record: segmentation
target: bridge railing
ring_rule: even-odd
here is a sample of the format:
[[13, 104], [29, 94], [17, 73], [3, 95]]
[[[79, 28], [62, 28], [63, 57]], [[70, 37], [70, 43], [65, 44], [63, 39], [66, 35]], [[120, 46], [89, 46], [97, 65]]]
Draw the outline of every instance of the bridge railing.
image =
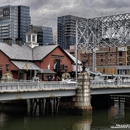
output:
[[23, 91], [34, 91], [43, 90], [62, 89], [60, 88], [67, 89], [73, 89], [77, 88], [77, 87], [76, 83], [66, 83], [58, 81], [48, 81], [44, 82], [8, 82], [0, 83], [0, 92], [8, 91], [8, 92]]
[[100, 81], [96, 80], [98, 81], [92, 80], [90, 82], [90, 87], [93, 88], [107, 88], [107, 87], [111, 88], [116, 87], [114, 88], [121, 87], [130, 87], [130, 81], [125, 81], [121, 80], [123, 81], [117, 80], [113, 81], [107, 80]]

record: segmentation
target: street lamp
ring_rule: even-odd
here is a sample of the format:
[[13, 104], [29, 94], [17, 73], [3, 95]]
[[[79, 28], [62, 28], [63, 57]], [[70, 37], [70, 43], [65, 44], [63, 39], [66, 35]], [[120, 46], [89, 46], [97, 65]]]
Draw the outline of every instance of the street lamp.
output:
[[82, 60], [82, 72], [85, 72], [86, 64], [86, 60]]

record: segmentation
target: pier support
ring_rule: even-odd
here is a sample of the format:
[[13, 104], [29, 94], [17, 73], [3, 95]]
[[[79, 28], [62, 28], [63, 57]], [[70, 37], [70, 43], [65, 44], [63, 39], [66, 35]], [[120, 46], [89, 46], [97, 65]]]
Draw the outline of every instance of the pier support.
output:
[[77, 100], [75, 106], [76, 107], [79, 109], [84, 110], [86, 110], [90, 112], [91, 114], [92, 110], [91, 102], [90, 87], [90, 78], [88, 73], [87, 72], [83, 72], [81, 73], [80, 74], [79, 72], [77, 81], [78, 83], [77, 98]]

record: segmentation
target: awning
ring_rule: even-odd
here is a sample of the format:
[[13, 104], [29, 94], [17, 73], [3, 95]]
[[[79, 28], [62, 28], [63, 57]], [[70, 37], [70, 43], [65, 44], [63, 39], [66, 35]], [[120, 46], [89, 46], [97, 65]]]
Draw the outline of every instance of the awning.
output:
[[51, 74], [55, 74], [57, 73], [53, 71], [48, 69], [40, 69], [38, 73]]
[[32, 62], [28, 62], [18, 61], [11, 61], [12, 63], [20, 69], [23, 70], [40, 70], [40, 69], [36, 64]]

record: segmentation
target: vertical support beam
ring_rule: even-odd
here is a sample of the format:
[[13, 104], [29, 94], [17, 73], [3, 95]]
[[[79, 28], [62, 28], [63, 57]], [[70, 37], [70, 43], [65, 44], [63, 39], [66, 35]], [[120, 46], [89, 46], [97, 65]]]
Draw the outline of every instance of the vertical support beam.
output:
[[92, 61], [93, 59], [92, 64], [92, 69], [95, 73], [96, 69], [96, 50], [94, 49], [92, 49], [92, 57], [93, 55]]
[[77, 51], [78, 51], [77, 47], [78, 43], [78, 29], [77, 20], [76, 23], [76, 41], [75, 54], [76, 60], [76, 64], [75, 77], [75, 78], [77, 82], [77, 78], [78, 68], [78, 56]]
[[27, 112], [30, 113], [31, 107], [31, 103], [30, 99], [25, 100], [27, 101]]
[[52, 98], [50, 99], [51, 107], [51, 112], [54, 113], [54, 98]]
[[56, 108], [56, 113], [58, 113], [58, 109], [60, 100], [60, 97], [57, 97], [57, 101]]

